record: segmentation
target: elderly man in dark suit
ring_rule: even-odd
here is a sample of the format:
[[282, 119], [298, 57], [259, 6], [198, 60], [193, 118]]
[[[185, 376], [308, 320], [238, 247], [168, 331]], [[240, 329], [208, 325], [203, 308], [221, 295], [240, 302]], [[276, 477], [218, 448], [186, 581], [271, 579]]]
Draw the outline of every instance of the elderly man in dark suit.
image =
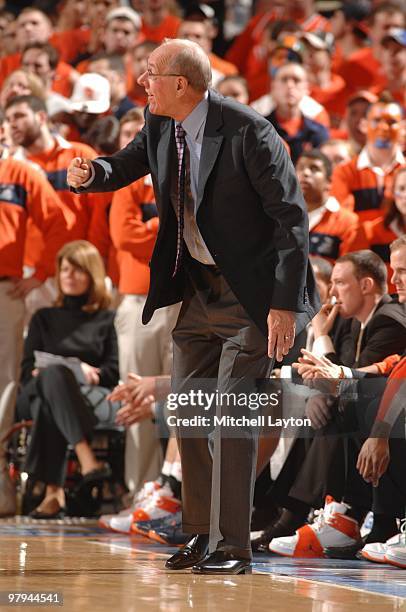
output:
[[[151, 262], [151, 285], [143, 316], [144, 324], [149, 321], [155, 309], [184, 300], [174, 335], [173, 391], [181, 390], [185, 381], [212, 379], [222, 393], [246, 386], [240, 382], [269, 377], [273, 358], [281, 359], [293, 345], [295, 333], [304, 326], [320, 307], [308, 258], [308, 227], [306, 209], [293, 167], [283, 144], [271, 125], [251, 109], [220, 96], [209, 88], [211, 76], [210, 62], [199, 46], [189, 41], [169, 40], [150, 54], [147, 71], [138, 79], [148, 94], [145, 127], [127, 147], [113, 156], [92, 161], [77, 158], [68, 171], [68, 183], [77, 190], [108, 191], [120, 188], [148, 173], [152, 176], [160, 218], [160, 228]], [[245, 573], [250, 571], [251, 552], [249, 534], [258, 435], [246, 435], [245, 430], [239, 438], [233, 437], [214, 444], [213, 469], [207, 439], [178, 435], [183, 475], [183, 529], [194, 535], [186, 546], [166, 562], [167, 569], [193, 568], [194, 573]]]

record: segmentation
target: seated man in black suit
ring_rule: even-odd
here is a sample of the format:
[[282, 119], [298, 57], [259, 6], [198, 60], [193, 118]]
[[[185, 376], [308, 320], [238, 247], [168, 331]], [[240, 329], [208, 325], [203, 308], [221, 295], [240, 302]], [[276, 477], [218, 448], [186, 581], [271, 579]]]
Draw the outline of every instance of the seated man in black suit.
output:
[[[386, 294], [386, 269], [382, 260], [371, 251], [358, 251], [339, 258], [333, 268], [331, 293], [337, 300], [336, 305], [328, 312], [322, 310], [313, 321], [316, 339], [316, 349], [325, 354], [333, 361], [340, 363], [343, 375], [351, 376], [351, 367], [364, 367], [380, 361], [389, 355], [403, 352], [406, 341], [406, 313], [404, 304], [400, 304]], [[338, 433], [348, 431], [349, 424], [344, 422], [333, 407], [323, 402], [323, 408], [318, 407], [323, 416], [310, 448], [303, 438], [297, 440], [275, 484], [274, 493], [285, 509], [279, 521], [264, 533], [258, 545], [260, 550], [267, 550], [272, 538], [285, 540], [292, 535], [291, 547], [283, 547], [283, 554], [299, 556], [295, 532], [299, 525], [305, 523], [310, 507], [319, 507], [326, 493], [341, 501], [346, 491], [345, 461], [351, 462], [347, 454], [353, 452], [352, 462], [355, 467], [356, 455], [349, 440], [349, 450]], [[351, 490], [354, 497], [349, 502], [355, 502], [350, 510], [340, 509], [346, 516], [360, 522], [370, 506], [370, 490], [361, 487], [354, 494], [354, 486]], [[346, 329], [346, 320], [337, 336], [337, 353], [328, 333], [337, 314], [350, 322], [350, 328]], [[317, 397], [308, 402], [308, 415], [316, 403], [320, 401]], [[274, 551], [278, 550], [278, 543], [274, 540], [271, 545]], [[342, 544], [350, 543], [343, 537]]]

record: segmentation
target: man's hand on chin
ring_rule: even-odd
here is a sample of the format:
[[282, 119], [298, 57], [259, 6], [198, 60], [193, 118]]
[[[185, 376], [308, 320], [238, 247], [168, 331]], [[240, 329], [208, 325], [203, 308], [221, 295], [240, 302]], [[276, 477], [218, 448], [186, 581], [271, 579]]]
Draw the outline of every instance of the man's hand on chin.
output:
[[277, 361], [282, 361], [284, 355], [287, 355], [289, 351], [293, 346], [295, 338], [295, 322], [296, 318], [295, 313], [291, 311], [271, 308], [267, 317], [268, 333], [268, 355], [271, 359], [275, 356]]

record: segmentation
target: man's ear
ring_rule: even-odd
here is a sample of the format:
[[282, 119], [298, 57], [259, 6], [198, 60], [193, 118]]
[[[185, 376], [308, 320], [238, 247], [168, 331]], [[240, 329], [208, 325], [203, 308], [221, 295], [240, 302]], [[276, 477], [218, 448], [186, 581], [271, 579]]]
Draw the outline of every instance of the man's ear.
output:
[[36, 113], [42, 125], [48, 123], [48, 114], [44, 111], [41, 110]]
[[363, 277], [360, 281], [360, 287], [363, 295], [365, 295], [369, 294], [373, 291], [375, 283], [375, 281], [370, 277]]
[[185, 93], [188, 83], [187, 79], [185, 77], [181, 76], [179, 77], [177, 77], [176, 87], [177, 93], [178, 95], [182, 95]]

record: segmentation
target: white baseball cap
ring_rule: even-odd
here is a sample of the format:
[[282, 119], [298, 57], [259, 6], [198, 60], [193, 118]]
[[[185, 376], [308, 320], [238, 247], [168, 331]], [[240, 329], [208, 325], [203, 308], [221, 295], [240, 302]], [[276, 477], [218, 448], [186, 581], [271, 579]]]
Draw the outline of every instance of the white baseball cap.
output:
[[136, 29], [140, 30], [142, 25], [142, 21], [140, 15], [134, 10], [126, 6], [121, 6], [123, 7], [118, 7], [108, 12], [106, 16], [106, 23], [108, 23], [114, 19], [124, 19], [128, 20], [132, 22]]
[[96, 73], [86, 73], [81, 75], [74, 85], [73, 92], [70, 101], [70, 105], [71, 111], [86, 112], [92, 114], [97, 114], [106, 112], [110, 106], [110, 85], [108, 80], [104, 77]]

